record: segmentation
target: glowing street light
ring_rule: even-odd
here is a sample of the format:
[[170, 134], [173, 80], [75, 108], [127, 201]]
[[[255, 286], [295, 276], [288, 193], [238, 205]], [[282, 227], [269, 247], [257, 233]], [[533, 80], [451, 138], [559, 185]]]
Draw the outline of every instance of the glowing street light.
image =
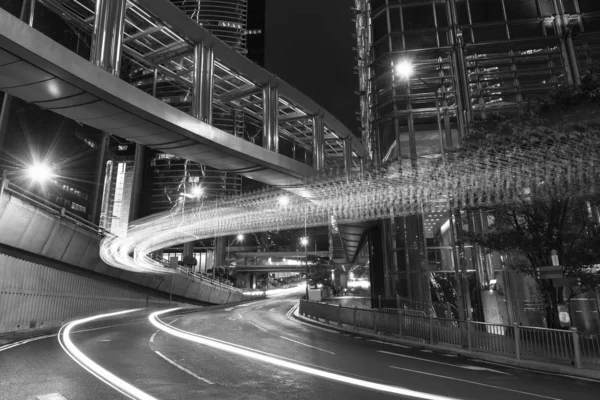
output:
[[53, 173], [51, 168], [47, 165], [42, 163], [37, 163], [32, 165], [27, 168], [27, 174], [30, 179], [39, 183], [43, 183], [47, 181], [53, 177]]
[[244, 235], [242, 234], [238, 234], [237, 236], [237, 240], [240, 242], [242, 242], [244, 238]]
[[280, 205], [284, 207], [288, 205], [289, 203], [289, 197], [285, 195], [283, 195], [279, 197], [278, 201]]
[[414, 67], [413, 65], [410, 61], [404, 60], [395, 65], [395, 74], [404, 79], [408, 79], [412, 76], [414, 72]]
[[203, 194], [203, 188], [200, 186], [196, 186], [192, 188], [192, 193], [193, 197], [198, 198], [202, 196]]

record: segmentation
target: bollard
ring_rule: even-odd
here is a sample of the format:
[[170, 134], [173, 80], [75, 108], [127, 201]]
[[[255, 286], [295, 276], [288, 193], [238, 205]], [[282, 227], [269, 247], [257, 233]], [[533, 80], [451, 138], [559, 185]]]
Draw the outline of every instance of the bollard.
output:
[[471, 330], [472, 332], [471, 319], [469, 318], [468, 317], [466, 321], [467, 325], [467, 346], [469, 351], [472, 351], [472, 337]]
[[514, 328], [515, 348], [515, 355], [517, 360], [521, 360], [520, 349], [520, 332], [518, 323], [514, 323]]
[[358, 308], [355, 304], [353, 312], [353, 324], [355, 331], [357, 328], [356, 320], [357, 310]]
[[342, 327], [342, 317], [341, 319], [342, 306], [340, 303], [338, 306], [338, 326], [341, 327]]
[[581, 367], [581, 351], [579, 341], [579, 337], [578, 332], [576, 327], [572, 327], [574, 328], [571, 328], [573, 344], [573, 345], [574, 367], [580, 369]]
[[431, 313], [429, 316], [429, 343], [432, 344], [434, 343], [434, 325], [433, 316]]

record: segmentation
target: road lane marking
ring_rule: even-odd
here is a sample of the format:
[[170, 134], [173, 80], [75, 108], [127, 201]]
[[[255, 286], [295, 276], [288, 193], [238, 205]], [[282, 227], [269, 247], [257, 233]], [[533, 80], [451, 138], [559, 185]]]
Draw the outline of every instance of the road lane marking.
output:
[[100, 342], [111, 342], [111, 340], [109, 339], [102, 339], [104, 340], [100, 340]]
[[99, 315], [73, 321], [66, 324], [59, 330], [58, 337], [59, 343], [63, 349], [73, 360], [90, 373], [117, 391], [130, 398], [140, 400], [158, 400], [103, 368], [80, 351], [72, 342], [70, 335], [74, 327], [89, 322], [104, 318], [120, 315], [140, 310], [138, 309], [132, 309], [106, 314]]
[[276, 311], [275, 308], [273, 308], [269, 310], [269, 312], [273, 312]]
[[204, 382], [210, 385], [214, 384], [215, 383], [205, 378], [201, 377], [197, 375], [191, 371], [181, 366], [165, 356], [161, 353], [159, 351], [155, 351], [155, 353], [177, 368], [187, 373], [195, 378]]
[[513, 389], [510, 389], [498, 386], [486, 384], [478, 382], [472, 381], [441, 375], [420, 371], [404, 368], [394, 366], [390, 366], [390, 368], [421, 374], [452, 380], [463, 382], [476, 385], [488, 387], [496, 389], [518, 393], [527, 395], [537, 397], [554, 400], [562, 400], [562, 399], [526, 392]]
[[267, 329], [264, 328], [250, 321], [246, 321], [249, 323], [259, 329], [265, 332], [267, 332]]
[[359, 336], [355, 336], [352, 338], [357, 339], [361, 339], [364, 337]]
[[234, 308], [237, 307], [247, 307], [253, 304], [251, 303], [247, 303], [245, 304], [241, 304], [234, 307]]
[[458, 400], [458, 399], [445, 396], [422, 392], [401, 387], [368, 381], [364, 379], [355, 378], [297, 363], [292, 360], [288, 361], [271, 354], [221, 340], [185, 331], [181, 329], [169, 326], [157, 318], [162, 314], [176, 310], [176, 308], [152, 313], [149, 317], [149, 321], [157, 328], [176, 337], [210, 347], [219, 350], [231, 353], [292, 370], [335, 381], [373, 390], [427, 400]]
[[367, 341], [391, 346], [403, 348], [410, 349], [413, 347], [409, 346], [398, 344], [381, 341], [372, 339], [367, 339]]
[[175, 319], [168, 324], [171, 325], [175, 323], [175, 322], [179, 320], [179, 318], [177, 318]]
[[568, 378], [587, 381], [597, 383], [600, 381], [597, 379], [587, 378], [578, 376], [559, 374], [561, 373], [555, 373], [537, 370], [529, 369], [511, 365], [507, 365], [486, 360], [472, 359], [472, 361], [482, 363], [490, 364], [506, 368], [523, 370], [531, 373], [538, 374], [544, 374], [549, 375], [558, 376], [562, 378]]
[[159, 331], [158, 329], [156, 332], [154, 332], [152, 336], [151, 336], [149, 341], [152, 343], [154, 342], [154, 339], [156, 335]]
[[429, 350], [421, 350], [421, 352], [428, 353], [433, 353], [433, 351]]
[[488, 371], [506, 375], [513, 375], [511, 374], [491, 369], [484, 368], [473, 366], [466, 365], [454, 364], [438, 361], [427, 359], [412, 356], [401, 354], [380, 350], [376, 352], [395, 356], [433, 363], [465, 369], [481, 371], [482, 370], [486, 370]]
[[235, 308], [233, 307], [229, 308], [224, 309], [224, 311], [231, 311]]
[[49, 393], [51, 394], [40, 395], [36, 396], [36, 399], [39, 400], [67, 400], [66, 398], [59, 393]]
[[239, 318], [242, 319], [243, 319], [242, 315], [239, 313], [238, 314]]
[[316, 349], [330, 354], [335, 355], [335, 353], [327, 350], [322, 349], [317, 347], [302, 343], [286, 337], [282, 336], [279, 336], [282, 338], [289, 341], [302, 345], [307, 347]]

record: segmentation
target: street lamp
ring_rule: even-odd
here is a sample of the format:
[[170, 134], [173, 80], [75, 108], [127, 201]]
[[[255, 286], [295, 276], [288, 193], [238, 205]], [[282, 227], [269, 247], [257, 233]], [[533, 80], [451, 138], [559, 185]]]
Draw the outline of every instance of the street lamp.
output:
[[414, 71], [414, 67], [412, 63], [406, 59], [395, 65], [395, 71], [398, 76], [405, 79], [409, 79], [412, 75]]
[[308, 293], [309, 279], [309, 275], [307, 259], [307, 247], [309, 240], [307, 236], [301, 238], [301, 243], [305, 248], [305, 259], [306, 279], [306, 299], [308, 302]]
[[284, 207], [288, 205], [289, 203], [289, 197], [285, 195], [281, 195], [278, 199], [279, 204]]
[[29, 166], [24, 167], [16, 167], [9, 169], [4, 169], [2, 175], [2, 181], [0, 185], [0, 198], [1, 198], [8, 183], [8, 174], [21, 173], [25, 172], [25, 174], [29, 179], [38, 183], [43, 184], [52, 178], [54, 174], [51, 167], [46, 164], [42, 163], [36, 163]]

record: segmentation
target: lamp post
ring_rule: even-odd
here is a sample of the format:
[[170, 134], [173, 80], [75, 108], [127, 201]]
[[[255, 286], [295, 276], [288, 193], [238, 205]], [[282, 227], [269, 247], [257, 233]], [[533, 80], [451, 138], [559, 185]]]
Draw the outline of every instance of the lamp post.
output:
[[307, 254], [308, 236], [307, 238], [306, 236], [301, 238], [301, 244], [304, 246], [305, 250], [305, 260], [306, 280], [306, 299], [308, 302], [308, 294], [309, 278], [309, 274], [307, 258]]

